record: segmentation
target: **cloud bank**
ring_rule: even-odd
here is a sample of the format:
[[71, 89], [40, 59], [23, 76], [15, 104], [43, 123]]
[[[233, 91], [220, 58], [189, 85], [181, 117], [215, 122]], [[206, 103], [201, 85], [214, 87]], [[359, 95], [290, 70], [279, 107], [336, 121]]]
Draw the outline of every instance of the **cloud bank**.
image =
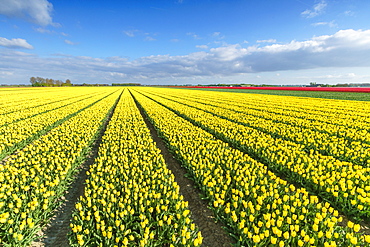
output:
[[25, 49], [33, 49], [33, 46], [26, 42], [28, 41], [25, 40], [20, 38], [12, 39], [11, 40], [1, 37], [0, 38], [0, 46], [1, 46], [14, 49], [22, 48]]
[[53, 5], [46, 0], [0, 0], [0, 14], [4, 15], [11, 18], [21, 18], [34, 23], [42, 26], [53, 25], [59, 25], [52, 22], [51, 13], [53, 9]]
[[154, 55], [131, 60], [121, 57], [98, 58], [66, 55], [56, 55], [46, 58], [27, 53], [6, 49], [0, 50], [0, 70], [14, 72], [28, 76], [27, 81], [30, 76], [50, 76], [54, 78], [74, 76], [78, 80], [84, 82], [140, 81], [145, 83], [163, 78], [187, 78], [203, 76], [232, 76], [251, 73], [291, 70], [299, 70], [335, 67], [370, 67], [370, 30], [357, 30], [350, 29], [339, 31], [332, 35], [317, 36], [305, 41], [298, 41], [294, 40], [285, 44], [278, 44], [262, 45], [266, 43], [259, 43], [255, 46], [242, 47], [248, 44], [232, 44], [197, 52], [182, 56]]

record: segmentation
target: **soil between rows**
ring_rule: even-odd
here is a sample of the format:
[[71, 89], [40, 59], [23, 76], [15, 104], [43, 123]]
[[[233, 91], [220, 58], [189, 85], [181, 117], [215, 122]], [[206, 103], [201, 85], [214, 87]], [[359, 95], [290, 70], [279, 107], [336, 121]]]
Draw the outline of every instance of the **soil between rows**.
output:
[[[225, 142], [229, 144], [233, 148], [239, 150], [244, 153], [248, 155], [259, 162], [267, 167], [267, 169], [282, 179], [292, 184], [297, 188], [302, 188], [307, 189], [305, 186], [298, 182], [290, 179], [284, 173], [275, 171], [259, 157], [254, 154], [249, 153], [240, 148], [238, 145], [229, 141], [224, 138], [220, 138], [215, 132], [203, 127], [203, 126], [195, 121], [175, 110], [145, 95], [147, 97], [170, 110], [179, 116], [210, 133], [216, 138]], [[361, 228], [359, 232], [365, 235], [370, 235], [370, 220], [360, 220], [357, 224], [360, 224]], [[339, 211], [339, 216], [342, 217], [343, 221], [338, 223], [338, 226], [345, 227], [347, 226], [347, 222], [351, 220], [352, 222], [356, 222], [355, 218], [346, 216], [338, 207], [334, 206], [335, 209]], [[327, 200], [320, 195], [308, 189], [309, 195], [314, 195], [318, 197], [320, 202], [324, 202]], [[163, 98], [165, 98], [164, 96], [158, 95]], [[208, 112], [212, 114], [212, 112]], [[206, 112], [208, 111], [203, 110]]]
[[68, 234], [70, 230], [70, 224], [72, 217], [72, 213], [78, 200], [84, 193], [85, 182], [87, 178], [86, 172], [88, 171], [90, 166], [94, 163], [95, 159], [98, 155], [99, 147], [102, 141], [102, 137], [105, 132], [110, 120], [121, 97], [122, 93], [121, 93], [108, 116], [104, 122], [96, 138], [91, 147], [91, 149], [86, 158], [85, 162], [81, 164], [77, 173], [76, 173], [70, 186], [64, 197], [61, 197], [62, 203], [55, 211], [55, 215], [51, 218], [49, 223], [41, 230], [38, 233], [39, 239], [35, 240], [31, 245], [31, 247], [69, 247]]
[[[175, 181], [180, 185], [180, 193], [184, 196], [184, 200], [188, 201], [190, 209], [192, 213], [191, 217], [194, 222], [199, 228], [202, 233], [203, 238], [203, 242], [202, 246], [209, 247], [225, 247], [230, 246], [233, 241], [223, 228], [223, 226], [220, 222], [216, 223], [214, 214], [208, 207], [207, 202], [200, 198], [201, 192], [189, 178], [185, 177], [186, 171], [172, 155], [163, 141], [158, 135], [154, 127], [149, 121], [141, 108], [137, 105], [150, 131], [152, 137], [164, 158], [168, 167], [175, 176]], [[56, 209], [55, 214], [48, 224], [44, 228], [38, 232], [39, 239], [35, 240], [30, 247], [70, 247], [67, 234], [70, 232], [70, 224], [72, 217], [72, 213], [79, 198], [84, 192], [84, 183], [87, 178], [86, 172], [94, 161], [98, 154], [98, 149], [105, 131], [113, 114], [115, 109], [116, 104], [104, 123], [102, 128], [92, 147], [86, 160], [80, 167], [78, 172], [77, 172], [69, 189], [61, 200], [64, 202]]]
[[176, 160], [168, 149], [163, 139], [159, 137], [158, 133], [152, 123], [148, 119], [142, 108], [135, 99], [136, 104], [139, 109], [142, 116], [150, 131], [152, 137], [158, 148], [160, 149], [169, 170], [171, 170], [175, 177], [176, 182], [180, 188], [180, 192], [183, 196], [185, 201], [188, 201], [188, 205], [191, 212], [191, 218], [198, 227], [202, 234], [203, 238], [203, 242], [202, 246], [207, 247], [223, 247], [232, 246], [233, 241], [223, 228], [225, 226], [220, 222], [215, 223], [215, 217], [213, 211], [209, 209], [206, 201], [201, 199], [201, 191], [196, 186], [193, 180], [186, 177], [187, 172], [185, 168], [182, 167], [180, 163]]

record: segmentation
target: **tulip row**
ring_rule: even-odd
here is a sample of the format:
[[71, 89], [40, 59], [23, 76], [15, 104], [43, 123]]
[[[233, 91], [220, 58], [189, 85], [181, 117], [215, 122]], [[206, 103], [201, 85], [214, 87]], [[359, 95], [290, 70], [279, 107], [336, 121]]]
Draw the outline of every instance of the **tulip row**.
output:
[[[234, 93], [217, 93], [195, 92], [190, 95], [204, 97], [218, 101], [224, 101], [224, 103], [228, 103], [241, 104], [252, 108], [253, 109], [297, 117], [297, 118], [310, 119], [331, 124], [331, 123], [336, 122], [337, 124], [344, 125], [351, 128], [355, 126], [360, 127], [369, 127], [364, 124], [366, 123], [370, 123], [370, 119], [368, 117], [368, 113], [370, 109], [370, 104], [364, 101], [333, 100], [327, 99], [305, 98], [285, 96], [285, 97], [272, 95], [250, 94], [238, 94], [237, 98]], [[188, 95], [185, 90], [181, 90], [177, 93], [184, 95]]]
[[[354, 142], [361, 142], [370, 143], [370, 128], [369, 126], [370, 120], [367, 113], [370, 109], [370, 104], [366, 102], [362, 102], [359, 106], [359, 102], [347, 101], [331, 100], [331, 105], [322, 110], [316, 106], [321, 102], [316, 99], [305, 99], [293, 100], [292, 97], [281, 97], [284, 102], [280, 102], [275, 99], [270, 105], [263, 102], [253, 103], [256, 98], [234, 100], [235, 103], [227, 102], [228, 107], [232, 105], [230, 109], [250, 115], [279, 123], [285, 123], [294, 127], [298, 127], [304, 130], [313, 130], [331, 136], [338, 136], [340, 140], [344, 140], [354, 146]], [[307, 104], [306, 109], [300, 109], [300, 104]], [[225, 105], [225, 102], [220, 101], [215, 105], [220, 105], [219, 103]], [[290, 107], [285, 106], [289, 103]], [[329, 100], [323, 101], [328, 102]]]
[[337, 211], [332, 208], [329, 203], [321, 203], [316, 196], [309, 195], [305, 189], [298, 189], [293, 185], [284, 180], [277, 177], [262, 164], [236, 149], [231, 148], [227, 143], [215, 138], [214, 136], [179, 116], [172, 111], [136, 91], [132, 91], [134, 96], [146, 113], [150, 120], [167, 142], [169, 147], [188, 170], [194, 180], [210, 201], [210, 205], [218, 217], [226, 223], [229, 230], [240, 246], [354, 246], [369, 243], [370, 238], [360, 236], [355, 232], [359, 231], [360, 226], [349, 222], [348, 227], [339, 227], [338, 223], [342, 220]]
[[0, 140], [0, 159], [2, 159], [6, 156], [23, 147], [51, 129], [58, 125], [67, 119], [73, 114], [86, 107], [100, 100], [113, 92], [113, 89], [101, 95], [97, 95], [91, 96], [87, 98], [70, 103], [57, 109], [22, 120], [18, 122], [0, 127], [0, 134], [2, 137]]
[[[53, 89], [53, 91], [39, 88], [40, 89], [31, 89], [29, 88], [24, 90], [14, 89], [4, 90], [3, 88], [0, 92], [0, 115], [33, 107], [40, 105], [45, 104], [45, 102], [51, 102], [55, 99], [64, 97], [77, 96], [82, 94], [79, 90], [73, 91], [69, 89], [65, 88], [62, 90]], [[90, 90], [92, 91], [99, 92], [96, 90]]]
[[370, 104], [367, 102], [328, 100], [310, 98], [286, 97], [269, 95], [249, 94], [212, 93], [200, 92], [194, 93], [188, 90], [172, 90], [170, 95], [181, 95], [187, 98], [205, 99], [206, 102], [219, 102], [227, 107], [233, 105], [233, 109], [237, 109], [250, 115], [261, 116], [265, 118], [298, 126], [303, 127], [308, 129], [313, 128], [321, 132], [339, 136], [354, 141], [360, 141], [370, 143], [370, 120], [368, 116], [370, 109]]
[[84, 194], [76, 205], [71, 225], [70, 246], [199, 246], [202, 242], [202, 236], [190, 218], [190, 212], [185, 201], [179, 193], [179, 186], [174, 180], [174, 176], [167, 168], [159, 149], [155, 145], [148, 129], [128, 90], [126, 90], [122, 95], [100, 144], [98, 156], [88, 172]]
[[[348, 213], [362, 217], [368, 217], [368, 198], [367, 194], [368, 178], [366, 178], [369, 168], [365, 168], [346, 162], [341, 162], [329, 156], [323, 156], [311, 149], [308, 155], [304, 150], [304, 146], [281, 139], [275, 139], [270, 135], [248, 127], [231, 122], [200, 110], [176, 103], [172, 101], [165, 101], [170, 107], [175, 108], [215, 134], [239, 147], [242, 150], [258, 157], [276, 171], [284, 173], [292, 180], [300, 182], [309, 188], [329, 199]], [[360, 178], [366, 182], [359, 183], [358, 178]], [[164, 99], [160, 99], [162, 103]]]
[[15, 154], [11, 155], [0, 167], [0, 246], [28, 246], [32, 240], [36, 238], [35, 234], [50, 218], [61, 199], [78, 167], [84, 160], [108, 113], [121, 93], [119, 90], [101, 99], [91, 103], [87, 108], [85, 102], [76, 103], [75, 109], [82, 109], [63, 123], [24, 148]]
[[305, 146], [289, 141], [271, 136], [258, 130], [239, 124], [198, 109], [153, 95], [151, 95], [152, 98], [181, 114], [188, 118], [217, 136], [223, 140], [233, 144], [241, 150], [252, 155], [265, 163], [274, 171], [284, 175], [290, 180], [297, 182], [328, 200], [347, 214], [359, 218], [370, 219], [370, 167], [364, 167], [347, 162], [338, 160], [330, 156], [326, 156], [319, 153], [312, 149], [308, 152], [305, 151]]
[[23, 104], [16, 105], [21, 108], [16, 110], [13, 108], [13, 110], [9, 112], [2, 114], [0, 120], [0, 127], [11, 124], [12, 123], [18, 121], [51, 111], [65, 106], [91, 97], [91, 94], [82, 94], [78, 90], [78, 94], [72, 97], [66, 95], [65, 93], [60, 96], [52, 95], [55, 97], [50, 99], [46, 98], [42, 98], [36, 102], [32, 102], [32, 105], [28, 104], [27, 105]]
[[[332, 156], [342, 161], [352, 162], [356, 165], [366, 166], [370, 166], [370, 144], [365, 143], [358, 141], [349, 140], [343, 137], [339, 137], [325, 125], [327, 132], [320, 131], [311, 126], [309, 127], [302, 127], [304, 120], [291, 117], [287, 117], [280, 115], [273, 116], [269, 113], [264, 113], [260, 111], [246, 109], [244, 106], [234, 106], [220, 102], [213, 102], [210, 104], [206, 98], [198, 99], [190, 99], [186, 97], [175, 94], [170, 96], [166, 95], [165, 98], [206, 111], [226, 119], [258, 130], [268, 134], [276, 138], [280, 138], [298, 143], [304, 145], [307, 152], [311, 149], [319, 152], [324, 155]], [[356, 132], [353, 128], [351, 132]], [[312, 121], [307, 122], [312, 123]]]

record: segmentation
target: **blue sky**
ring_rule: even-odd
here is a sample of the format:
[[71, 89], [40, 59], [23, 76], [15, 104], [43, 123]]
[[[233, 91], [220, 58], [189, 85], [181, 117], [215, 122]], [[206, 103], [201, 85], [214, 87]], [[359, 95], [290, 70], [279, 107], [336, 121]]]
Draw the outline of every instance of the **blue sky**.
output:
[[66, 1], [44, 0], [0, 0], [0, 84], [27, 84], [31, 75], [62, 80], [70, 79], [74, 83], [139, 82], [145, 84], [200, 84], [223, 83], [286, 84], [307, 84], [313, 81], [327, 84], [370, 82], [370, 1], [366, 0], [202, 0], [123, 1], [115, 0], [98, 1], [94, 0]]

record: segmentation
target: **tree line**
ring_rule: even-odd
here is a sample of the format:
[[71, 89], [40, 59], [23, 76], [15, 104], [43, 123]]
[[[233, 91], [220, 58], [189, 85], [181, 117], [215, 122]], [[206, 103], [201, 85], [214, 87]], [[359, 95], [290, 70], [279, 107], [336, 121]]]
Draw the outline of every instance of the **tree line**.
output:
[[112, 86], [141, 86], [141, 84], [139, 83], [112, 83]]
[[64, 82], [60, 80], [56, 80], [47, 78], [37, 77], [31, 77], [30, 80], [32, 87], [57, 87], [68, 86], [72, 86], [72, 84], [70, 80], [68, 79]]

